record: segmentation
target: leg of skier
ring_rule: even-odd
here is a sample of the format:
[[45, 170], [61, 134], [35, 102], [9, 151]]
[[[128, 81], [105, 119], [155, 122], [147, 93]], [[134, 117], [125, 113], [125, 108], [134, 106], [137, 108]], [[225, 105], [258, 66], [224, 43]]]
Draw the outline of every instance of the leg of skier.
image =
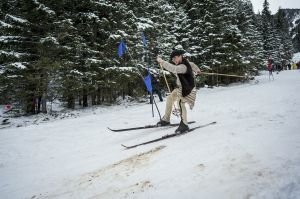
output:
[[158, 126], [162, 126], [169, 125], [170, 123], [170, 117], [172, 112], [172, 108], [174, 103], [177, 99], [178, 97], [177, 95], [178, 91], [177, 91], [178, 89], [177, 88], [173, 90], [171, 94], [167, 97], [166, 104], [165, 114], [162, 119], [162, 120], [157, 123]]
[[179, 102], [180, 111], [181, 121], [179, 127], [174, 131], [177, 133], [183, 133], [189, 130], [187, 119], [187, 113], [184, 100], [180, 99]]

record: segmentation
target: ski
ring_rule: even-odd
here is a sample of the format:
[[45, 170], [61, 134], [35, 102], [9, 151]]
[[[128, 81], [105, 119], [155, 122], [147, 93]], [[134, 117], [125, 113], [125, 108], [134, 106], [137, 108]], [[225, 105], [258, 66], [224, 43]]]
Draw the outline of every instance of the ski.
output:
[[191, 132], [197, 129], [209, 126], [210, 125], [216, 124], [217, 123], [215, 120], [214, 122], [210, 122], [210, 123], [198, 126], [191, 128], [186, 132], [184, 133], [174, 133], [165, 135], [159, 138], [155, 139], [145, 142], [134, 145], [128, 146], [121, 144], [121, 145], [127, 149], [129, 149], [137, 147], [143, 145], [145, 145], [156, 142], [170, 138], [186, 134], [187, 133]]
[[[143, 129], [155, 128], [162, 127], [172, 127], [179, 126], [180, 123], [173, 123], [175, 124], [171, 124], [167, 126], [161, 126], [153, 125], [149, 125], [137, 127], [130, 128], [118, 129], [112, 129], [108, 127], [107, 128], [112, 131], [115, 132], [129, 131]], [[191, 122], [187, 122], [190, 124], [195, 123], [195, 121], [189, 121]]]

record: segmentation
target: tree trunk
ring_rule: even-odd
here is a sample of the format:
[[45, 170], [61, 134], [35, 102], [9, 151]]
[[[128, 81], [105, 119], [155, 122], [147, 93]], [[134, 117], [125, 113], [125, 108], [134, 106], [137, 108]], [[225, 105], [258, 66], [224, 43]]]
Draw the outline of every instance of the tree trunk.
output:
[[42, 98], [40, 95], [38, 98], [37, 108], [36, 112], [39, 113], [40, 113], [41, 105]]
[[100, 87], [98, 87], [97, 92], [97, 105], [98, 105], [102, 104], [101, 95], [101, 91]]
[[47, 113], [47, 104], [46, 95], [47, 94], [43, 93], [42, 100], [41, 99], [42, 107], [42, 113]]
[[27, 99], [26, 109], [26, 113], [35, 114], [35, 98], [33, 97], [29, 97], [28, 101]]
[[83, 105], [82, 104], [82, 99], [80, 95], [79, 97], [79, 106]]
[[133, 97], [133, 89], [130, 82], [129, 84], [128, 82], [128, 95], [132, 97]]
[[88, 100], [87, 89], [84, 88], [83, 91], [83, 107], [88, 107]]
[[71, 95], [68, 96], [67, 104], [67, 108], [75, 109], [75, 100], [73, 96]]
[[96, 101], [96, 96], [97, 98], [95, 90], [91, 95], [92, 101], [92, 105], [96, 105], [97, 104]]

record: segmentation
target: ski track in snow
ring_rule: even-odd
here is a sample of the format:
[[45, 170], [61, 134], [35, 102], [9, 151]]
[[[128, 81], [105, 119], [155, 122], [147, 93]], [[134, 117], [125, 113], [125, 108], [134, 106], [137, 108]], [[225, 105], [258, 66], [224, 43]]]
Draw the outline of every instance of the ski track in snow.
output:
[[[110, 132], [106, 127], [123, 128], [155, 123], [159, 117], [151, 118], [151, 105], [139, 105], [126, 108], [112, 108], [105, 111], [93, 111], [93, 113], [80, 115], [76, 118], [71, 118], [17, 128], [0, 129], [0, 198], [18, 199], [71, 198], [99, 198], [103, 199], [126, 198], [169, 198], [176, 199], [187, 198], [191, 199], [202, 198], [249, 199], [263, 198], [278, 199], [297, 199], [300, 195], [300, 86], [300, 72], [295, 70], [274, 74], [275, 80], [269, 81], [267, 72], [248, 83], [210, 89], [199, 89], [194, 110], [188, 110], [188, 119], [198, 121], [190, 127], [214, 121], [218, 124], [195, 130], [188, 134], [128, 150], [122, 149], [121, 144], [135, 144], [156, 138], [174, 131], [176, 127], [164, 129], [150, 129], [127, 132]], [[163, 115], [165, 101], [157, 104]], [[172, 116], [172, 123], [180, 120]]]

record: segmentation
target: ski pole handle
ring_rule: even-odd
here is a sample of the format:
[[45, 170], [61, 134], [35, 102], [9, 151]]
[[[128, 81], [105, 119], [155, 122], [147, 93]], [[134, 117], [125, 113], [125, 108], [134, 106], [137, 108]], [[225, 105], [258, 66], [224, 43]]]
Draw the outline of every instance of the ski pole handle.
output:
[[[171, 91], [167, 80], [164, 72], [163, 71], [164, 78], [168, 89], [169, 93], [171, 93]], [[173, 104], [174, 110], [176, 112], [172, 112], [175, 116], [179, 117], [179, 114], [175, 113], [177, 112], [176, 109], [177, 111], [175, 104]], [[163, 70], [163, 68], [160, 62], [159, 65], [160, 65], [162, 72]]]
[[[167, 86], [169, 92], [171, 93], [171, 91], [167, 80], [164, 72], [163, 71], [163, 75]], [[163, 68], [160, 62], [159, 64], [161, 68], [162, 71], [163, 69]]]

